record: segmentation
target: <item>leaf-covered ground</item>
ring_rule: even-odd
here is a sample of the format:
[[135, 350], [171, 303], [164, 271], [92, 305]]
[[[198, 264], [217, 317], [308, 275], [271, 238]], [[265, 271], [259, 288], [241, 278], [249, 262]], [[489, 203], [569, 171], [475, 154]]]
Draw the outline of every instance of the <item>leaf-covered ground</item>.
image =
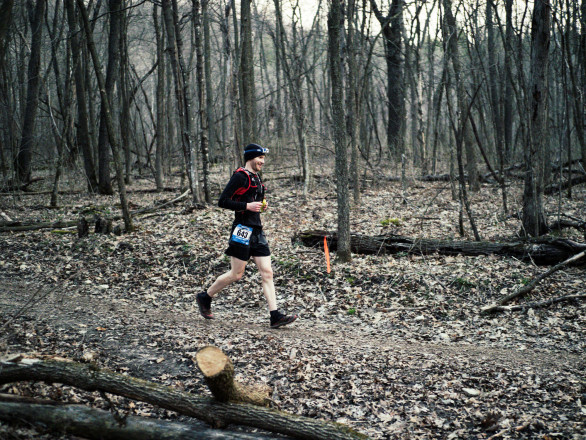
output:
[[[346, 423], [376, 439], [586, 438], [586, 316], [584, 303], [569, 303], [520, 312], [481, 317], [479, 309], [528, 282], [546, 269], [503, 257], [354, 255], [351, 264], [333, 263], [332, 274], [326, 275], [323, 250], [303, 247], [290, 240], [297, 230], [337, 228], [335, 186], [324, 179], [306, 200], [297, 185], [267, 173], [269, 211], [262, 217], [271, 247], [279, 303], [284, 310], [301, 314], [297, 323], [280, 330], [268, 329], [268, 312], [260, 290], [260, 277], [251, 263], [242, 281], [223, 292], [213, 304], [216, 320], [204, 321], [194, 306], [194, 296], [228, 268], [228, 259], [223, 255], [232, 214], [213, 206], [193, 211], [180, 204], [136, 219], [137, 232], [119, 237], [93, 234], [81, 240], [74, 234], [48, 230], [0, 235], [0, 328], [1, 353], [28, 352], [95, 361], [98, 365], [199, 393], [209, 393], [191, 358], [200, 347], [213, 343], [231, 356], [241, 380], [267, 383], [273, 390], [273, 399], [284, 411]], [[449, 183], [410, 182], [404, 204], [400, 182], [365, 189], [360, 204], [352, 210], [352, 231], [371, 235], [389, 231], [409, 237], [457, 238], [458, 203], [452, 199]], [[0, 197], [0, 210], [14, 220], [69, 220], [90, 212], [118, 213], [116, 196], [63, 195], [60, 210], [46, 209], [49, 195]], [[483, 240], [496, 240], [514, 236], [519, 227], [518, 219], [501, 217], [500, 190], [487, 184], [471, 199]], [[583, 267], [569, 267], [544, 280], [530, 296], [530, 301], [585, 291], [586, 274]], [[3, 386], [0, 391], [106, 406], [102, 396], [65, 387], [34, 384]], [[573, 200], [546, 198], [549, 219], [555, 220], [558, 212], [577, 218], [586, 219], [586, 187], [575, 187]], [[172, 193], [147, 194], [148, 182], [138, 180], [129, 196], [135, 210], [173, 197]], [[124, 399], [115, 399], [120, 409], [163, 418], [177, 418], [175, 414]], [[509, 205], [520, 209], [520, 184], [509, 187]], [[0, 426], [0, 432], [18, 438], [42, 434]], [[562, 235], [584, 242], [583, 234], [567, 229]], [[216, 173], [214, 193], [227, 174]]]

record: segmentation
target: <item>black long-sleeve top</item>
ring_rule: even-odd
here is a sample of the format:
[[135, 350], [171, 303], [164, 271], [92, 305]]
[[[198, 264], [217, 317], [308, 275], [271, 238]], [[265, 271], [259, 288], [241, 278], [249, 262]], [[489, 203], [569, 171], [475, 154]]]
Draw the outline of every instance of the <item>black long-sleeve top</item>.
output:
[[[233, 175], [220, 196], [218, 203], [219, 207], [235, 211], [235, 217], [233, 225], [240, 224], [258, 229], [262, 229], [261, 217], [259, 213], [245, 210], [247, 203], [258, 201], [262, 201], [264, 196], [264, 187], [258, 175], [250, 172], [250, 188], [249, 185], [249, 176], [243, 171], [236, 171]], [[248, 187], [248, 190], [242, 194], [237, 193], [240, 188], [240, 191]]]

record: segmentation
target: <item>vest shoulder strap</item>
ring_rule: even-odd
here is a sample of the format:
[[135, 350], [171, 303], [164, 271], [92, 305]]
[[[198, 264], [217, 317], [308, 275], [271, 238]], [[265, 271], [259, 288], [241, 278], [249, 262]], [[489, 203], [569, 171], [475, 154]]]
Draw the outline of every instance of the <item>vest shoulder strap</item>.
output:
[[248, 178], [248, 186], [237, 189], [234, 194], [235, 196], [239, 196], [247, 192], [251, 185], [251, 179], [250, 172], [243, 167], [241, 167], [234, 171], [234, 175], [235, 174], [239, 172], [243, 172]]

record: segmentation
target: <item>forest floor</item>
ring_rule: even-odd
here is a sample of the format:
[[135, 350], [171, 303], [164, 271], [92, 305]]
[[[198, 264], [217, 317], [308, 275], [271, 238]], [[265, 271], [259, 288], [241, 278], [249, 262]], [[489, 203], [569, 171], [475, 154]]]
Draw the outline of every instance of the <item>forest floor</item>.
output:
[[[217, 345], [232, 359], [240, 380], [269, 384], [275, 402], [283, 411], [346, 423], [374, 439], [556, 439], [585, 439], [586, 431], [586, 303], [562, 303], [545, 308], [483, 316], [478, 311], [547, 269], [507, 257], [479, 256], [354, 255], [351, 263], [332, 262], [332, 274], [326, 274], [323, 249], [303, 247], [291, 240], [296, 232], [309, 229], [336, 230], [335, 184], [325, 178], [306, 200], [298, 185], [267, 172], [269, 210], [262, 217], [271, 247], [278, 299], [283, 310], [301, 315], [295, 324], [271, 331], [256, 269], [251, 263], [243, 279], [220, 294], [213, 304], [216, 320], [204, 321], [195, 305], [195, 295], [229, 267], [224, 252], [232, 214], [215, 206], [190, 211], [188, 201], [136, 219], [137, 232], [120, 236], [93, 234], [80, 240], [75, 233], [50, 230], [0, 234], [0, 354], [23, 352], [92, 360], [100, 366], [204, 395], [210, 394], [192, 360], [199, 347]], [[411, 237], [463, 239], [457, 235], [458, 203], [452, 199], [449, 183], [410, 182], [403, 201], [400, 182], [364, 189], [361, 203], [351, 211], [352, 232], [365, 234], [393, 233]], [[14, 220], [72, 220], [91, 213], [118, 214], [117, 196], [62, 195], [60, 209], [47, 209], [49, 195], [0, 195], [0, 210]], [[482, 240], [514, 239], [519, 228], [519, 219], [503, 218], [498, 187], [485, 185], [471, 197]], [[1, 386], [0, 391], [105, 407], [102, 396], [60, 385], [24, 383]], [[527, 300], [538, 300], [585, 291], [585, 266], [565, 268], [543, 281]], [[545, 198], [550, 222], [560, 213], [586, 219], [586, 187], [574, 187], [574, 199]], [[135, 210], [175, 197], [170, 193], [148, 193], [153, 183], [138, 179], [130, 188], [129, 198]], [[175, 413], [117, 398], [118, 406], [140, 415], [186, 420]], [[57, 438], [49, 434], [0, 424], [0, 438]], [[508, 189], [510, 207], [517, 211], [521, 205], [521, 184], [514, 181]], [[583, 232], [564, 230], [561, 235], [584, 243]], [[220, 191], [226, 172], [214, 175], [214, 194]]]

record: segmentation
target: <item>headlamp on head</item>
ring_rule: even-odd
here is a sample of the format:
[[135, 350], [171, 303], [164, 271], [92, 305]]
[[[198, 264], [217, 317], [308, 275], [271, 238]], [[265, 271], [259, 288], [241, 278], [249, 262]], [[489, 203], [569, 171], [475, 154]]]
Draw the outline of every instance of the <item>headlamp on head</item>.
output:
[[245, 161], [248, 161], [256, 157], [260, 156], [265, 155], [269, 153], [269, 149], [261, 146], [257, 144], [250, 144], [248, 145], [247, 145], [244, 151], [244, 157]]

